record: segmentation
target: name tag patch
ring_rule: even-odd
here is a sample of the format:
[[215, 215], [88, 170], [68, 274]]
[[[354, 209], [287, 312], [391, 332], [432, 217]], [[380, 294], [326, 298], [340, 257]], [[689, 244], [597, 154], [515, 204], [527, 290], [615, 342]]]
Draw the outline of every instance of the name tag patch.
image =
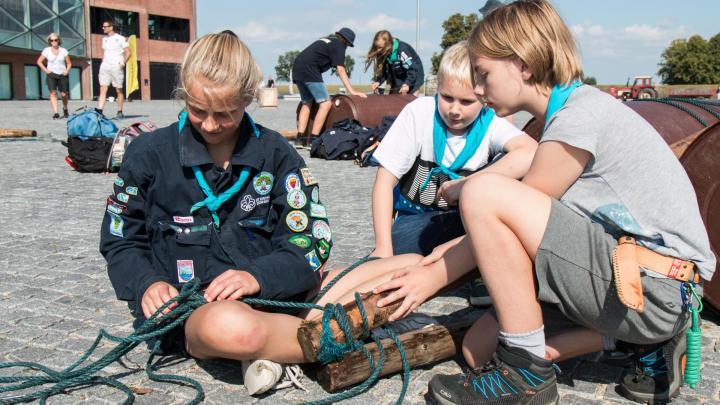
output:
[[185, 224], [192, 223], [194, 222], [194, 218], [191, 216], [173, 216], [173, 222], [177, 223], [181, 223]]

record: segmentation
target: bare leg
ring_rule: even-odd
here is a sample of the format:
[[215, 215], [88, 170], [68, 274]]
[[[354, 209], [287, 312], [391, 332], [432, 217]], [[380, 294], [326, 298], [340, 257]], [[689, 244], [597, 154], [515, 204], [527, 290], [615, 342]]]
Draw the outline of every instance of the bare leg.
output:
[[102, 110], [106, 101], [108, 86], [100, 86], [100, 93], [98, 97], [98, 109]]
[[57, 114], [58, 113], [57, 102], [57, 93], [54, 89], [53, 91], [50, 91], [50, 101], [53, 112]]
[[65, 92], [61, 92], [61, 98], [64, 110], [67, 110], [68, 106], [68, 94]]
[[298, 125], [297, 130], [299, 134], [303, 134], [306, 130], [309, 119], [310, 113], [310, 104], [306, 103], [302, 103], [300, 111], [298, 115]]
[[[188, 352], [194, 357], [202, 359], [217, 358], [226, 358], [239, 360], [252, 359], [266, 359], [283, 363], [297, 363], [304, 362], [304, 357], [296, 338], [297, 330], [303, 318], [282, 314], [259, 311], [239, 301], [221, 301], [206, 304], [195, 311], [189, 318], [185, 326], [186, 346]], [[355, 290], [367, 291], [390, 277], [395, 270], [416, 263], [422, 258], [418, 255], [404, 255], [370, 262], [359, 267], [341, 279], [318, 303], [322, 305], [327, 302], [350, 302]], [[340, 270], [334, 270], [326, 277], [325, 284], [329, 282]], [[313, 310], [310, 315], [319, 317], [320, 311]]]
[[548, 196], [533, 188], [501, 175], [491, 174], [484, 174], [470, 179], [461, 193], [460, 208], [465, 228], [473, 250], [476, 262], [496, 308], [500, 329], [508, 333], [523, 333], [537, 329], [543, 324], [540, 306], [535, 293], [535, 282], [532, 259], [534, 259], [549, 217], [551, 201]]
[[118, 87], [115, 88], [117, 95], [118, 111], [122, 111], [123, 109], [124, 94], [122, 88], [116, 88]]
[[332, 105], [330, 101], [326, 100], [320, 104], [317, 112], [314, 118], [311, 134], [315, 135], [319, 135], [321, 131]]

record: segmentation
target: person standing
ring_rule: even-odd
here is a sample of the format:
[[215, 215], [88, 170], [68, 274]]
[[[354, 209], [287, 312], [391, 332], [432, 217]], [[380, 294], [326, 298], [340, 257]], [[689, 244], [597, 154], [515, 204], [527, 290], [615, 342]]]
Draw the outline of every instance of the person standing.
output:
[[318, 39], [306, 48], [297, 56], [293, 65], [292, 74], [293, 81], [298, 87], [300, 93], [302, 106], [298, 118], [298, 139], [300, 140], [306, 130], [310, 115], [310, 108], [313, 101], [320, 105], [314, 119], [313, 125], [310, 136], [315, 137], [319, 135], [331, 107], [330, 99], [321, 74], [335, 66], [338, 75], [349, 94], [366, 97], [363, 93], [355, 91], [350, 83], [344, 64], [346, 48], [354, 46], [355, 34], [351, 29], [344, 27], [334, 34]]
[[[48, 47], [44, 48], [37, 60], [37, 66], [47, 74], [46, 81], [50, 95], [51, 106], [54, 113], [52, 119], [60, 119], [58, 111], [57, 100], [57, 92], [59, 89], [63, 107], [63, 117], [68, 118], [68, 94], [69, 88], [68, 75], [72, 66], [68, 51], [60, 46], [62, 42], [61, 38], [58, 34], [53, 32], [48, 35], [47, 39]], [[47, 66], [44, 64], [47, 60]]]
[[118, 108], [116, 118], [123, 119], [124, 117], [122, 109], [123, 105], [123, 96], [124, 68], [126, 63], [130, 56], [129, 46], [126, 38], [114, 31], [114, 24], [110, 21], [105, 21], [102, 25], [102, 29], [106, 36], [102, 39], [103, 57], [99, 72], [100, 95], [98, 101], [98, 112], [102, 113], [106, 99], [108, 87], [111, 85], [116, 89]]
[[409, 44], [396, 38], [387, 30], [381, 30], [376, 33], [373, 42], [366, 57], [365, 71], [374, 63], [374, 79], [372, 85], [373, 92], [377, 90], [382, 83], [387, 81], [390, 86], [390, 93], [420, 95], [420, 89], [424, 81], [424, 71], [422, 63], [417, 53]]

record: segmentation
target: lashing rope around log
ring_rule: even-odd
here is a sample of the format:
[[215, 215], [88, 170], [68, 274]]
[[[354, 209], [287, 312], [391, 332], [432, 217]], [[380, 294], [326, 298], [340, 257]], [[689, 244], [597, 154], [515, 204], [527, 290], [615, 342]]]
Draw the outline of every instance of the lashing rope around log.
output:
[[[40, 372], [40, 375], [20, 375], [9, 377], [0, 377], [0, 384], [15, 384], [0, 386], [0, 394], [20, 392], [17, 396], [0, 397], [0, 404], [7, 405], [37, 400], [44, 405], [49, 397], [73, 390], [99, 385], [111, 386], [126, 394], [123, 404], [128, 405], [133, 403], [134, 395], [131, 389], [116, 378], [95, 375], [101, 370], [124, 356], [144, 341], [161, 336], [173, 329], [181, 326], [194, 310], [207, 303], [200, 291], [200, 280], [195, 279], [183, 286], [177, 296], [164, 304], [132, 334], [126, 337], [115, 336], [101, 329], [93, 343], [80, 358], [63, 370], [57, 371], [38, 363], [22, 361], [14, 362], [0, 362], [0, 369], [18, 367], [28, 368]], [[362, 264], [375, 259], [366, 257], [354, 263], [339, 274], [309, 302], [288, 302], [251, 298], [246, 298], [242, 301], [248, 304], [279, 308], [314, 309], [323, 311], [321, 344], [318, 355], [322, 362], [326, 363], [340, 359], [345, 353], [361, 350], [368, 359], [372, 373], [366, 381], [346, 391], [311, 403], [316, 404], [327, 404], [351, 398], [369, 389], [378, 379], [385, 362], [385, 352], [382, 344], [377, 338], [372, 337], [379, 350], [377, 365], [372, 355], [360, 341], [370, 335], [367, 317], [359, 294], [355, 292], [355, 299], [363, 321], [363, 332], [359, 339], [354, 338], [350, 330], [347, 313], [342, 305], [328, 303], [324, 307], [315, 303], [342, 277]], [[150, 380], [191, 386], [197, 393], [187, 404], [198, 404], [204, 399], [204, 392], [200, 383], [189, 377], [156, 373], [153, 363], [161, 342], [157, 339], [144, 368]], [[409, 384], [410, 365], [401, 342], [391, 328], [383, 327], [396, 344], [401, 355], [403, 367], [403, 385], [397, 404], [402, 403]], [[97, 349], [103, 338], [118, 344], [99, 359], [81, 367]], [[332, 319], [336, 321], [345, 335], [345, 343], [340, 343], [333, 338], [330, 323]], [[177, 305], [163, 316], [158, 316], [173, 303]]]
[[636, 99], [632, 101], [654, 102], [666, 104], [674, 107], [686, 113], [696, 120], [705, 127], [708, 126], [707, 122], [701, 117], [693, 111], [686, 106], [682, 105], [681, 102], [685, 102], [683, 100], [667, 98], [651, 98], [647, 99]]

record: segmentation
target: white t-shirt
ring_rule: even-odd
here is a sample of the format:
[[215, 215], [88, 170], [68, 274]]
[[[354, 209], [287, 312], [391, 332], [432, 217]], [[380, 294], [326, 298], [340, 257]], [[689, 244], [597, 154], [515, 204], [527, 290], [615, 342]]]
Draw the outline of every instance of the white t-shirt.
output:
[[68, 52], [65, 48], [59, 47], [59, 51], [56, 56], [53, 52], [51, 47], [47, 47], [43, 49], [42, 54], [47, 60], [47, 67], [52, 73], [59, 74], [64, 74], [67, 68], [65, 60], [66, 56], [68, 56]]
[[[447, 208], [444, 200], [436, 201], [435, 193], [440, 184], [447, 180], [447, 176], [443, 173], [430, 180], [425, 190], [420, 190], [418, 185], [423, 183], [429, 171], [436, 166], [433, 144], [433, 136], [435, 105], [435, 97], [422, 97], [410, 103], [402, 110], [373, 155], [378, 162], [400, 180], [401, 193], [407, 198], [415, 203], [440, 208]], [[486, 134], [475, 153], [462, 168], [460, 172], [474, 172], [486, 165], [497, 155], [504, 151], [504, 145], [511, 139], [524, 133], [504, 118], [494, 117]], [[461, 152], [466, 142], [466, 135], [454, 135], [448, 134], [443, 162], [448, 168]]]
[[112, 35], [103, 37], [102, 42], [102, 46], [104, 53], [102, 64], [110, 64], [111, 66], [124, 65], [125, 58], [124, 57], [124, 49], [128, 48], [128, 43], [122, 35], [115, 33]]

